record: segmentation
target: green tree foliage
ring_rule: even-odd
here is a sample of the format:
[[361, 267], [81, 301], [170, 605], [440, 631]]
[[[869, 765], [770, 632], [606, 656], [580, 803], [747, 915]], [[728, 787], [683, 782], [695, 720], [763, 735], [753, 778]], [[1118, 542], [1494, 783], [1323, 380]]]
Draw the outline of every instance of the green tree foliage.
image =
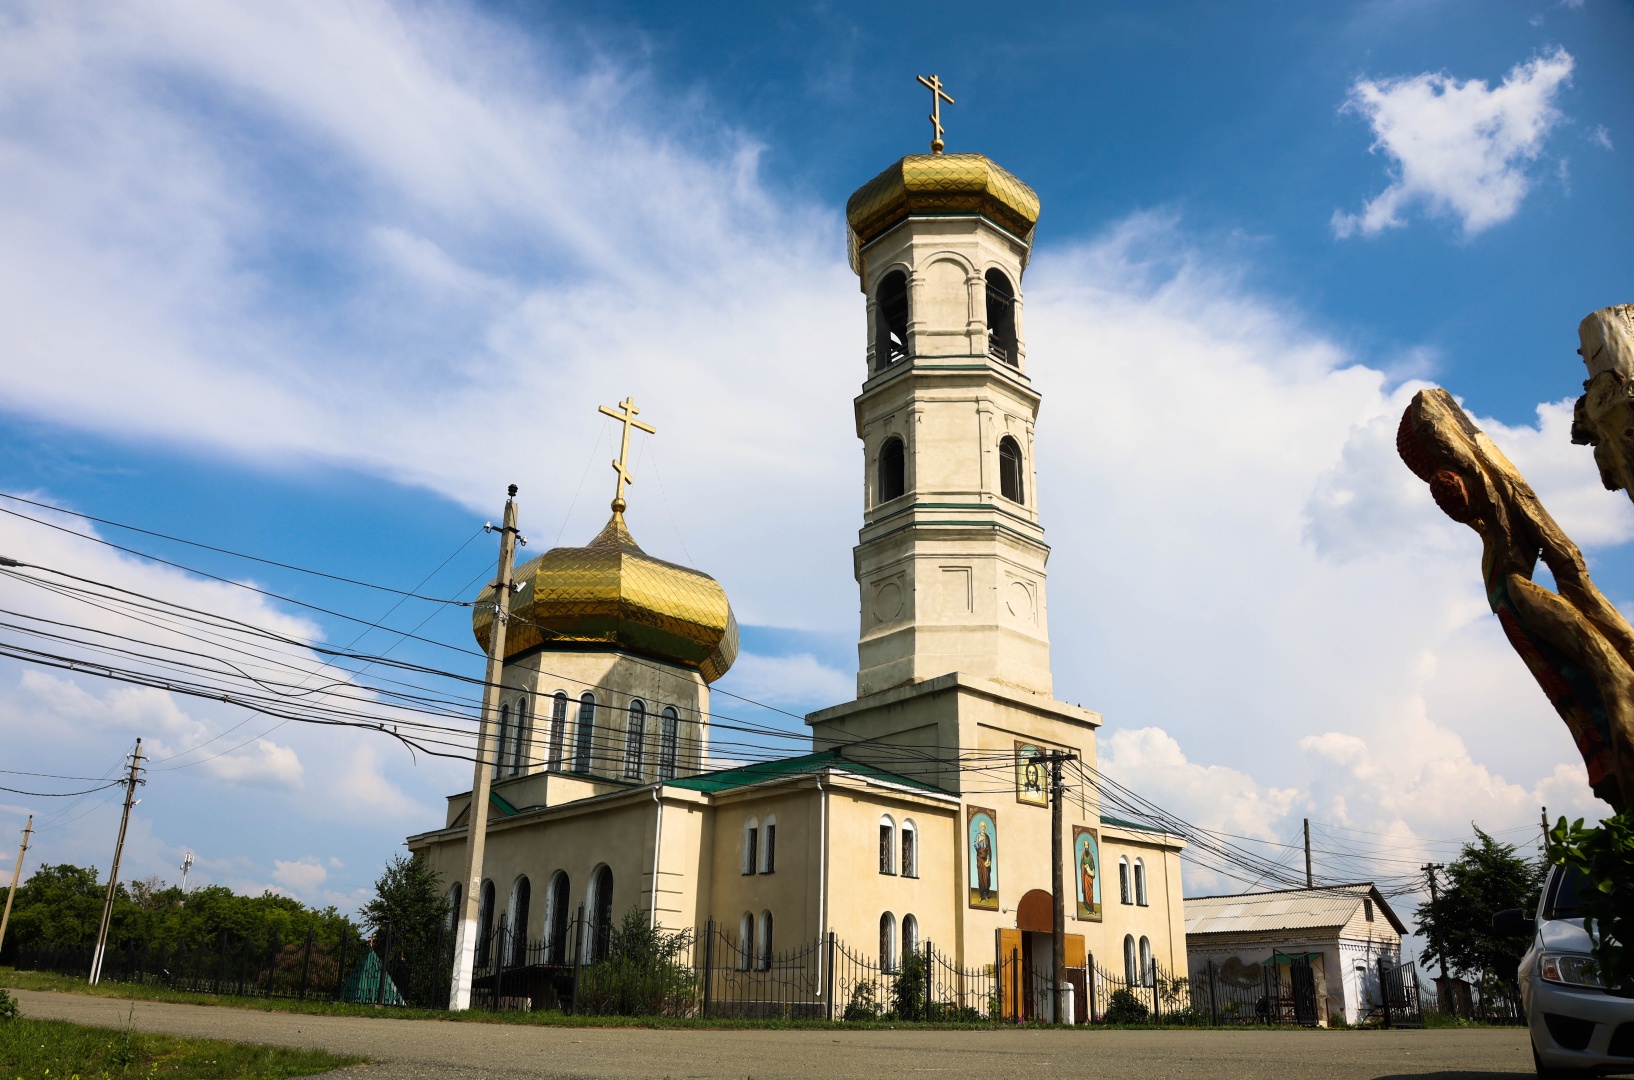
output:
[[[107, 887], [98, 883], [98, 870], [65, 864], [43, 864], [18, 887], [15, 897], [5, 945], [9, 955], [18, 943], [35, 943], [47, 945], [72, 945], [94, 939], [99, 924]], [[129, 892], [121, 885], [116, 898], [116, 911], [130, 903]]]
[[647, 913], [633, 905], [610, 935], [607, 958], [583, 969], [580, 978], [580, 1009], [589, 1014], [638, 1016], [642, 1015], [691, 1016], [699, 997], [698, 979], [691, 963], [692, 929], [672, 932], [650, 925]]
[[1475, 826], [1476, 841], [1464, 845], [1458, 859], [1447, 865], [1437, 899], [1420, 904], [1415, 912], [1421, 931], [1430, 941], [1423, 954], [1425, 966], [1444, 960], [1449, 971], [1472, 977], [1488, 972], [1510, 980], [1529, 943], [1525, 936], [1501, 936], [1493, 933], [1492, 916], [1501, 910], [1533, 906], [1547, 865], [1521, 857], [1513, 845], [1501, 844]]
[[1607, 818], [1599, 827], [1585, 829], [1583, 818], [1569, 825], [1563, 816], [1549, 834], [1548, 858], [1555, 865], [1575, 867], [1585, 876], [1586, 886], [1579, 892], [1585, 927], [1593, 942], [1593, 952], [1606, 985], [1621, 988], [1634, 987], [1634, 812], [1627, 812]]
[[377, 935], [389, 929], [394, 941], [413, 950], [435, 943], [449, 910], [441, 879], [425, 859], [399, 853], [393, 857], [375, 884], [376, 896], [363, 906], [360, 913], [366, 925]]

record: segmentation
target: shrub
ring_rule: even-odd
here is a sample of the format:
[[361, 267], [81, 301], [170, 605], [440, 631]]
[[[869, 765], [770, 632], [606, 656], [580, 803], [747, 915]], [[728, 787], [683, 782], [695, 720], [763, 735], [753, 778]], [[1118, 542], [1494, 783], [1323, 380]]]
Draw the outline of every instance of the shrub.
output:
[[877, 1000], [875, 983], [871, 980], [860, 980], [853, 989], [852, 994], [843, 1014], [843, 1019], [847, 1021], [870, 1021], [878, 1018], [882, 1010]]
[[1104, 1016], [1104, 1022], [1112, 1024], [1137, 1024], [1146, 1022], [1149, 1012], [1148, 1008], [1130, 989], [1119, 989], [1110, 996], [1108, 1008]]
[[0, 987], [0, 1021], [15, 1019], [19, 1013], [19, 1006], [15, 1000], [4, 987]]
[[697, 977], [688, 960], [693, 940], [691, 928], [674, 933], [649, 925], [647, 914], [632, 905], [619, 926], [610, 932], [607, 957], [584, 968], [580, 974], [579, 999], [581, 1013], [633, 1016], [688, 1016], [697, 1003]]
[[1592, 952], [1606, 986], [1627, 990], [1634, 987], [1634, 810], [1606, 818], [1599, 827], [1585, 828], [1582, 818], [1569, 825], [1563, 816], [1548, 835], [1547, 859], [1555, 864], [1579, 869], [1586, 879], [1580, 895], [1584, 926], [1592, 941]]

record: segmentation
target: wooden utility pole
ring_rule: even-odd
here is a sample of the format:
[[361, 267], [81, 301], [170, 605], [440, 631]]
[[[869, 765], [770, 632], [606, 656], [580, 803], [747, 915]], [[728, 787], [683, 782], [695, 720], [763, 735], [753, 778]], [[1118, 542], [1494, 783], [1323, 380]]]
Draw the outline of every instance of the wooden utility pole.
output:
[[[1432, 910], [1436, 906], [1438, 897], [1436, 871], [1445, 868], [1443, 864], [1427, 863], [1420, 868], [1426, 873], [1432, 904]], [[1437, 934], [1432, 933], [1432, 944], [1436, 949], [1441, 971], [1440, 979], [1447, 980], [1447, 975], [1446, 959], [1440, 947]]]
[[501, 527], [498, 575], [495, 582], [495, 611], [490, 635], [483, 702], [474, 767], [472, 796], [468, 814], [466, 857], [456, 930], [454, 960], [449, 1007], [454, 1012], [470, 1008], [478, 923], [492, 768], [495, 762], [494, 737], [503, 672], [517, 530], [516, 484], [509, 486]]
[[100, 923], [88, 979], [89, 985], [96, 985], [100, 980], [102, 966], [119, 876], [123, 845], [126, 835], [130, 813], [135, 802], [135, 789], [140, 781], [141, 740], [137, 739], [131, 758], [130, 770], [126, 782], [127, 791]]
[[1314, 887], [1309, 818], [1304, 818], [1303, 823], [1305, 869], [1306, 887], [1309, 889]]
[[1065, 947], [1065, 911], [1062, 831], [1063, 827], [1063, 765], [1067, 755], [1063, 751], [1055, 750], [1050, 753], [1051, 777], [1052, 884], [1053, 911], [1052, 942], [1055, 997], [1055, 1023], [1069, 1023], [1065, 1013], [1065, 1006], [1067, 981]]
[[3, 914], [0, 914], [0, 948], [3, 948], [3, 944], [15, 893], [19, 881], [21, 867], [28, 847], [32, 829], [32, 814], [27, 821], [6, 901]]

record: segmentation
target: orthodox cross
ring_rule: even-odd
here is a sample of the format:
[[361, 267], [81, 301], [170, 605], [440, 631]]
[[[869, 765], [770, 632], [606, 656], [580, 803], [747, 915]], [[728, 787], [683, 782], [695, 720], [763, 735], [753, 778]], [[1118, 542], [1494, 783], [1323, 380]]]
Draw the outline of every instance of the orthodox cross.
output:
[[933, 154], [940, 154], [944, 151], [943, 128], [940, 119], [940, 106], [942, 102], [954, 104], [954, 99], [945, 93], [942, 82], [937, 74], [933, 74], [927, 79], [924, 75], [916, 76], [918, 82], [933, 92], [933, 110], [929, 117], [933, 125], [933, 139], [930, 147]]
[[616, 512], [622, 512], [626, 507], [623, 492], [626, 484], [633, 483], [633, 478], [627, 470], [628, 453], [631, 427], [635, 427], [650, 434], [656, 434], [656, 429], [633, 418], [641, 412], [633, 403], [633, 398], [628, 397], [618, 406], [622, 413], [607, 406], [598, 406], [600, 412], [621, 422], [623, 426], [620, 455], [612, 464], [618, 476], [615, 497], [611, 508]]

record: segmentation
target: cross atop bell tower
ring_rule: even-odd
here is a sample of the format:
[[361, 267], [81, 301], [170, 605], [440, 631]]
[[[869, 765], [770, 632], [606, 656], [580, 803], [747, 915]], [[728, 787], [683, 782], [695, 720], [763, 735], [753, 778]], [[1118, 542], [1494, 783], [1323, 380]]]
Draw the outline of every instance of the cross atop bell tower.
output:
[[864, 521], [854, 553], [860, 598], [858, 697], [956, 672], [979, 676], [1042, 696], [1051, 693], [1045, 590], [1046, 547], [1037, 508], [1033, 434], [1040, 398], [1027, 375], [1021, 285], [1040, 208], [1029, 186], [981, 154], [943, 154], [940, 103], [952, 101], [936, 74], [918, 81], [933, 92], [933, 153], [906, 156], [859, 189], [848, 202], [851, 260], [867, 300], [864, 380], [854, 408], [863, 454]]

